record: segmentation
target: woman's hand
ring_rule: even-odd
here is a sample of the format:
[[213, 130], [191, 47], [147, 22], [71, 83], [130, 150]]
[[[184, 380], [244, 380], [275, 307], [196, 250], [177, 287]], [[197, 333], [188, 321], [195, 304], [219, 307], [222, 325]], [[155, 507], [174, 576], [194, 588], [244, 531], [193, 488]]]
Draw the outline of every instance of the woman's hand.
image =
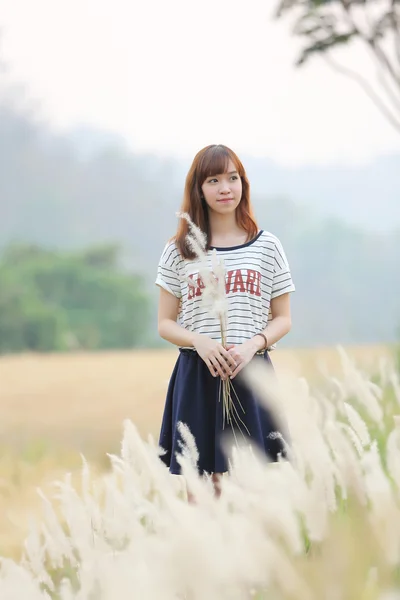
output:
[[197, 352], [207, 366], [211, 374], [215, 377], [219, 374], [224, 381], [228, 376], [232, 374], [237, 366], [237, 364], [232, 354], [221, 345], [221, 344], [207, 336], [199, 334], [196, 337], [194, 341], [194, 346]]
[[230, 376], [231, 380], [251, 361], [258, 349], [257, 344], [252, 338], [242, 344], [235, 346], [230, 347], [228, 351], [231, 356], [237, 364], [236, 368]]

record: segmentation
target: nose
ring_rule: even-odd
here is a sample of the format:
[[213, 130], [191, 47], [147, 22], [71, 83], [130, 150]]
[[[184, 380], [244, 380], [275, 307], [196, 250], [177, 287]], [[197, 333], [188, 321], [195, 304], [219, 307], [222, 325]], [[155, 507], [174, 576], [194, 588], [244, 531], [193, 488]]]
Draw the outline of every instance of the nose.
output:
[[222, 181], [221, 183], [220, 192], [221, 194], [225, 194], [230, 193], [230, 188], [227, 181]]

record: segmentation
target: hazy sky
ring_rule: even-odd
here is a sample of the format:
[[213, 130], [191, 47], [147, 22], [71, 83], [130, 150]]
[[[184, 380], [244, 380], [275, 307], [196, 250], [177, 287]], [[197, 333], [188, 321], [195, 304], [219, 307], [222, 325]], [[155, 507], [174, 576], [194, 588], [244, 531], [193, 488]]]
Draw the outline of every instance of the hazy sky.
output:
[[[395, 133], [354, 83], [332, 72], [319, 60], [303, 70], [295, 70], [293, 64], [296, 53], [296, 43], [290, 36], [288, 23], [278, 23], [271, 19], [276, 0], [110, 0], [1, 0], [2, 54], [10, 66], [10, 74], [14, 80], [27, 83], [31, 96], [40, 100], [42, 113], [57, 127], [64, 128], [84, 123], [119, 132], [125, 136], [133, 148], [189, 157], [207, 143], [226, 143], [238, 151], [271, 158], [284, 164], [319, 163], [368, 160], [372, 156], [400, 150], [400, 135]], [[368, 72], [368, 60], [363, 54], [353, 51], [345, 55], [362, 72]]]

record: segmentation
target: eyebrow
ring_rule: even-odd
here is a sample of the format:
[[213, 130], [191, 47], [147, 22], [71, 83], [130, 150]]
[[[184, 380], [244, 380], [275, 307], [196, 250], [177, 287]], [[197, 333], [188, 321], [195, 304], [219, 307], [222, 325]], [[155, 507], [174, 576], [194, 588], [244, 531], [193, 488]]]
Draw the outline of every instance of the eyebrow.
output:
[[[229, 172], [226, 174], [230, 175], [237, 174], [239, 173], [235, 170], [236, 171]], [[210, 175], [208, 178], [216, 177], [217, 175], [221, 175], [226, 173], [221, 173], [221, 174]]]

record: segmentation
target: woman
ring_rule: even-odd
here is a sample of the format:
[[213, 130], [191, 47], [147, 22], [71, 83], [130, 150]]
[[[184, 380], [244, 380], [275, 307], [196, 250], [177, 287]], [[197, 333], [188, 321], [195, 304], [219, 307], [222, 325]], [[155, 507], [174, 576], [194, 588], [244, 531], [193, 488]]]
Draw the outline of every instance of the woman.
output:
[[254, 218], [250, 200], [249, 184], [243, 164], [232, 150], [222, 145], [211, 145], [201, 150], [195, 157], [186, 179], [182, 209], [206, 236], [208, 256], [216, 249], [217, 255], [223, 258], [226, 272], [226, 295], [228, 303], [225, 348], [222, 344], [220, 321], [209, 312], [201, 301], [202, 287], [198, 261], [187, 242], [188, 222], [181, 218], [176, 235], [167, 244], [160, 259], [156, 283], [160, 288], [158, 327], [160, 336], [180, 348], [180, 353], [169, 383], [159, 442], [165, 453], [162, 458], [173, 474], [180, 474], [180, 468], [175, 455], [180, 452], [180, 436], [177, 425], [181, 421], [188, 426], [195, 439], [199, 455], [198, 472], [212, 474], [216, 485], [221, 474], [227, 471], [227, 461], [220, 444], [225, 425], [221, 397], [221, 381], [230, 377], [235, 390], [232, 396], [241, 402], [237, 404], [241, 431], [274, 461], [283, 450], [282, 441], [273, 433], [277, 430], [273, 418], [241, 380], [240, 373], [256, 355], [272, 368], [268, 352], [291, 328], [289, 294], [295, 289], [286, 257], [280, 241], [273, 234], [259, 229]]

